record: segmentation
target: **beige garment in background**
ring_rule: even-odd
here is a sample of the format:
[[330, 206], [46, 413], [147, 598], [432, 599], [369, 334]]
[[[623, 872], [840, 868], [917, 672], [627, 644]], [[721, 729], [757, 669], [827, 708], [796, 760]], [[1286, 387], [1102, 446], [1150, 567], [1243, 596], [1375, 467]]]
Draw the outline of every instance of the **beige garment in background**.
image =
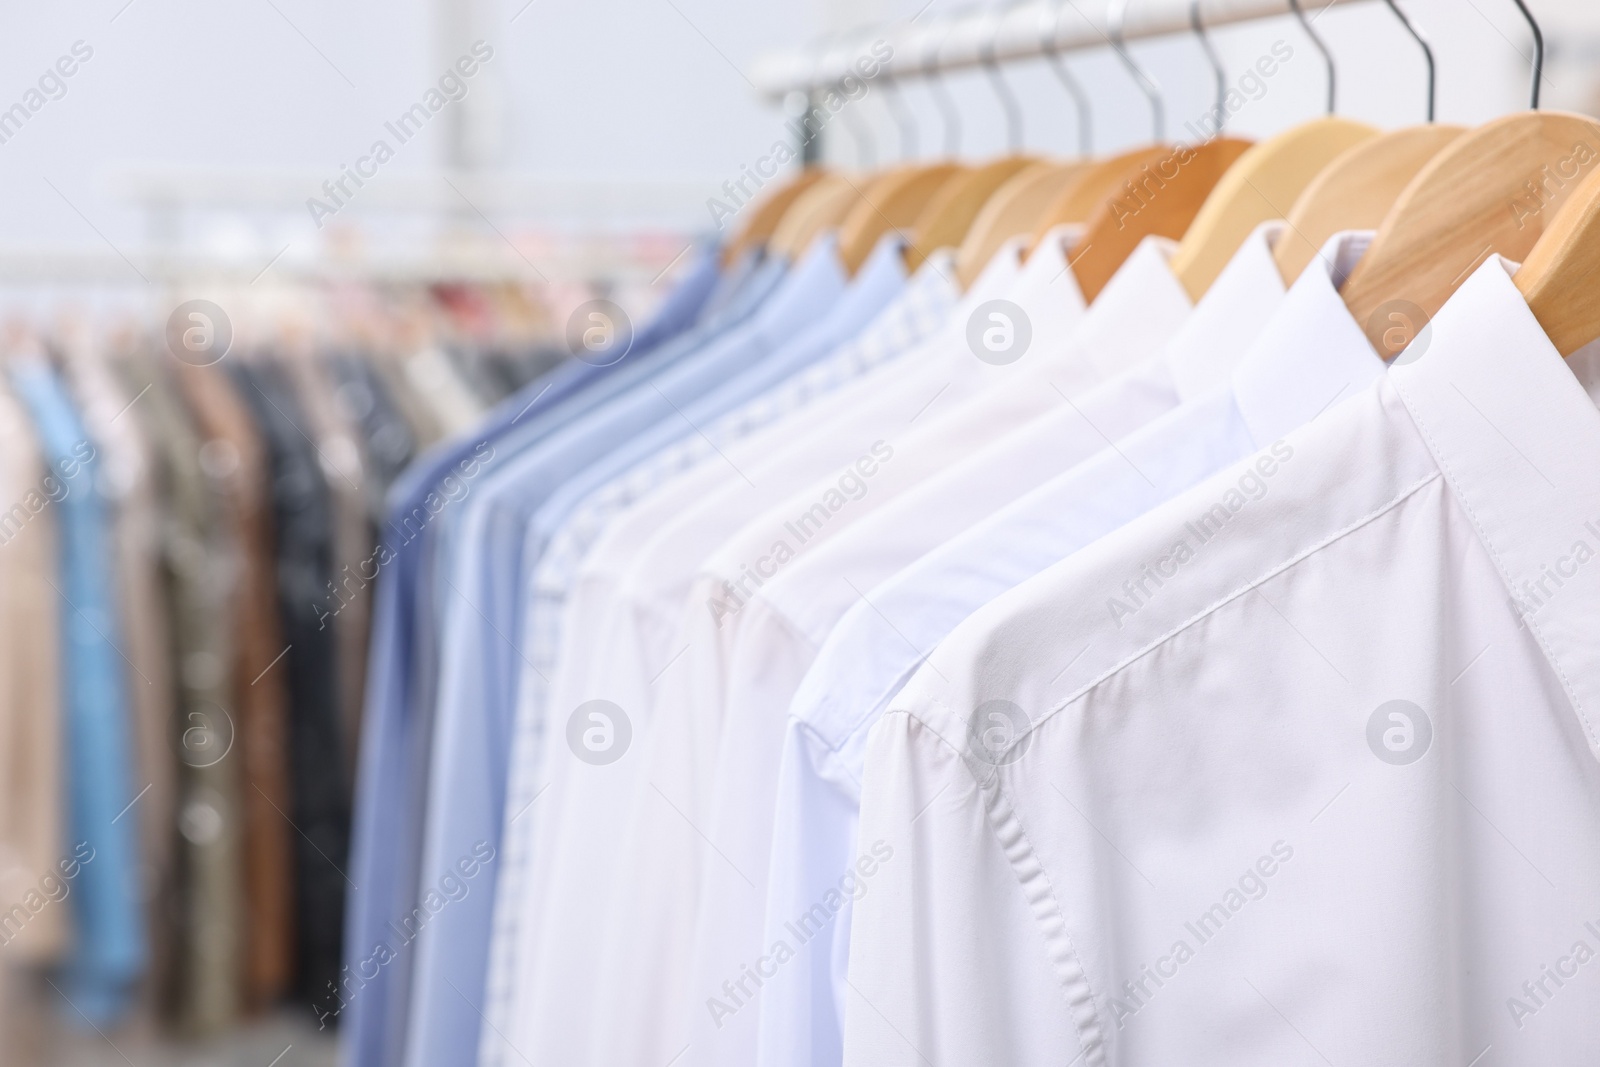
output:
[[181, 1033], [195, 1036], [215, 1035], [233, 1024], [238, 1014], [242, 901], [239, 810], [240, 756], [231, 749], [237, 722], [231, 709], [231, 602], [236, 594], [235, 549], [218, 519], [219, 499], [201, 464], [201, 441], [166, 367], [171, 358], [161, 353], [123, 363], [136, 392], [148, 387], [134, 408], [159, 456], [163, 475], [164, 559], [177, 689], [174, 742], [179, 758], [176, 883], [168, 895], [167, 920], [174, 927], [177, 959], [164, 993]]
[[129, 408], [138, 399], [95, 352], [75, 345], [63, 358], [65, 373], [97, 455], [102, 494], [110, 506], [122, 640], [128, 664], [126, 683], [133, 702], [136, 782], [142, 865], [140, 886], [149, 907], [153, 973], [164, 973], [169, 965], [172, 948], [168, 929], [159, 919], [161, 890], [172, 880], [174, 807], [177, 788], [177, 760], [173, 747], [174, 697], [166, 596], [160, 557], [161, 521], [149, 442]]
[[369, 363], [382, 381], [413, 435], [419, 452], [443, 438], [445, 429], [431, 409], [418, 395], [414, 386], [405, 372], [403, 357], [387, 351], [373, 353], [369, 358]]
[[293, 855], [286, 813], [292, 809], [288, 775], [288, 702], [283, 654], [285, 647], [278, 611], [269, 459], [249, 409], [221, 368], [178, 367], [177, 378], [201, 436], [200, 465], [219, 494], [219, 518], [235, 551], [235, 594], [231, 599], [233, 647], [229, 686], [236, 723], [244, 889], [240, 973], [242, 1005], [248, 1009], [260, 1009], [285, 994], [293, 979], [294, 958]]
[[365, 475], [361, 436], [335, 399], [336, 382], [313, 352], [294, 352], [282, 359], [309, 425], [303, 429], [313, 441], [333, 505], [333, 588], [326, 591], [324, 623], [335, 630], [337, 689], [347, 792], [353, 791], [371, 609], [374, 539], [369, 517], [369, 503], [363, 488]]
[[405, 377], [412, 391], [435, 415], [447, 437], [468, 430], [478, 422], [486, 407], [472, 390], [444, 351], [433, 345], [426, 345], [401, 358]]
[[29, 419], [0, 376], [0, 913], [0, 964], [36, 963], [51, 960], [65, 948], [69, 931], [69, 909], [55, 902], [39, 904], [41, 879], [59, 874], [56, 865], [66, 853], [59, 677], [60, 599], [50, 583], [57, 563], [56, 521], [49, 490], [62, 484], [47, 474]]

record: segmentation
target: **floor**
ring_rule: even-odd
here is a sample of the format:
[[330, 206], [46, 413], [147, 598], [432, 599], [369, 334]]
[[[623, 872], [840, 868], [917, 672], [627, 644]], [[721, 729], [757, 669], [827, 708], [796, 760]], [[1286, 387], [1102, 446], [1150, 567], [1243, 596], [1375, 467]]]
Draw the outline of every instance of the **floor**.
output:
[[22, 1029], [30, 1032], [21, 1043], [6, 1039], [0, 1053], [2, 1067], [337, 1067], [337, 1044], [331, 1030], [318, 1031], [315, 1017], [308, 1010], [284, 1012], [251, 1022], [218, 1040], [179, 1042], [157, 1036], [148, 1027], [132, 1026], [105, 1034], [68, 1025], [67, 1021], [46, 1011], [34, 1015]]

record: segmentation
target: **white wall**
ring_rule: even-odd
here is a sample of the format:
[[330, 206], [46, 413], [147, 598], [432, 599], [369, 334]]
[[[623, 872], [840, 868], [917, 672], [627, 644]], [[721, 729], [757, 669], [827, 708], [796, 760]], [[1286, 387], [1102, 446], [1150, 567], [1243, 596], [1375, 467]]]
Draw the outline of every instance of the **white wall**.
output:
[[[0, 110], [21, 98], [37, 76], [80, 39], [95, 49], [61, 99], [48, 102], [0, 151], [1, 246], [135, 247], [147, 237], [141, 215], [116, 196], [111, 178], [131, 164], [334, 176], [433, 82], [454, 46], [437, 41], [436, 23], [464, 26], [491, 42], [497, 54], [471, 87], [479, 158], [510, 170], [598, 181], [703, 183], [707, 195], [779, 136], [781, 116], [758, 98], [743, 75], [757, 55], [873, 19], [911, 15], [923, 0], [482, 0], [462, 17], [442, 0], [346, 0], [242, 0], [224, 5], [180, 0], [95, 0], [89, 4], [9, 6], [0, 26]], [[1405, 0], [1417, 23], [1433, 39], [1439, 63], [1439, 118], [1473, 123], [1523, 105], [1528, 37], [1510, 0]], [[1380, 4], [1336, 8], [1318, 20], [1340, 64], [1340, 111], [1387, 126], [1421, 120], [1422, 76], [1417, 51]], [[1281, 37], [1295, 48], [1295, 58], [1235, 120], [1235, 131], [1260, 137], [1319, 112], [1322, 92], [1320, 62], [1294, 22], [1216, 30], [1215, 40], [1236, 72]], [[1596, 108], [1595, 64], [1600, 62], [1600, 7], [1589, 0], [1532, 0], [1553, 42], [1547, 105]], [[1072, 60], [1094, 95], [1099, 148], [1113, 148], [1145, 137], [1145, 107], [1105, 49]], [[1163, 85], [1174, 129], [1209, 105], [1209, 78], [1192, 39], [1136, 43], [1133, 51]], [[1067, 100], [1042, 64], [1033, 62], [1009, 74], [1025, 104], [1027, 145], [1037, 150], [1068, 151], [1075, 143]], [[950, 78], [965, 124], [962, 153], [979, 157], [1004, 149], [1000, 111], [981, 73]], [[232, 223], [209, 220], [203, 235], [275, 248], [290, 239], [312, 248], [320, 238], [303, 211], [291, 209]], [[445, 122], [400, 149], [378, 179], [432, 169], [445, 157]], [[894, 128], [880, 100], [868, 99], [859, 112], [875, 132], [880, 159], [895, 155]], [[905, 96], [917, 115], [925, 151], [938, 141], [937, 116], [924, 89], [909, 84]], [[687, 200], [664, 221], [688, 226], [710, 221], [703, 204]], [[851, 160], [854, 146], [836, 137], [828, 145], [834, 159]], [[951, 6], [940, 0], [925, 19]]]

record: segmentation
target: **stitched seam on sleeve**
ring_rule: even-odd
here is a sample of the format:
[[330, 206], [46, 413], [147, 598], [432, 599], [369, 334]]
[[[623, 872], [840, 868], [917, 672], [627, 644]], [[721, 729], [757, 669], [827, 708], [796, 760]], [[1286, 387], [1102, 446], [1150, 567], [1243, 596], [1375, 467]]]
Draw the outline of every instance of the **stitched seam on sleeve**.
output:
[[[1040, 929], [1041, 938], [1071, 1016], [1086, 1067], [1103, 1065], [1103, 1032], [1089, 976], [1076, 947], [1053, 884], [1020, 819], [1001, 786], [997, 769], [991, 767], [981, 776], [973, 766], [966, 748], [951, 741], [936, 725], [907, 711], [894, 711], [887, 714], [905, 714], [944, 744], [971, 776], [984, 800], [985, 818]], [[960, 721], [950, 708], [935, 696], [929, 700], [954, 721]], [[1030, 881], [1037, 881], [1046, 890], [1042, 894], [1029, 886]]]

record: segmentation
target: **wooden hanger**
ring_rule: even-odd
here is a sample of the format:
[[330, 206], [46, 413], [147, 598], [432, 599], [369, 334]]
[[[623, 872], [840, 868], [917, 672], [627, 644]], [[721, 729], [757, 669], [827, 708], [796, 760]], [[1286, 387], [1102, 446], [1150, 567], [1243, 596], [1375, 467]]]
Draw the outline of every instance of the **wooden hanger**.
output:
[[802, 194], [828, 173], [823, 167], [806, 167], [797, 175], [766, 195], [754, 209], [743, 227], [725, 246], [722, 259], [723, 265], [729, 265], [748, 249], [768, 242], [786, 212]]
[[1321, 171], [1300, 196], [1286, 217], [1287, 227], [1274, 246], [1274, 260], [1286, 285], [1293, 283], [1330, 237], [1343, 230], [1377, 228], [1409, 182], [1430, 159], [1465, 131], [1461, 127], [1435, 125], [1436, 69], [1432, 49], [1395, 0], [1385, 0], [1391, 12], [1422, 53], [1426, 71], [1425, 125], [1387, 132], [1348, 149]]
[[1564, 357], [1600, 337], [1600, 166], [1593, 167], [1553, 216], [1512, 279], [1552, 343]]
[[794, 259], [798, 257], [817, 234], [837, 224], [860, 196], [851, 181], [839, 174], [831, 174], [814, 184], [796, 199], [777, 226], [768, 244], [768, 251]]
[[1334, 233], [1354, 229], [1377, 229], [1409, 182], [1436, 155], [1466, 131], [1463, 127], [1431, 124], [1390, 131], [1354, 145], [1325, 166], [1298, 197], [1286, 217], [1287, 225], [1272, 251], [1284, 284], [1291, 285]]
[[1125, 173], [1122, 182], [1092, 211], [1071, 263], [1074, 276], [1085, 300], [1091, 303], [1132, 251], [1147, 236], [1182, 238], [1223, 176], [1253, 147], [1250, 141], [1233, 138], [1216, 138], [1192, 147], [1180, 146]]
[[815, 184], [797, 199], [776, 229], [768, 245], [770, 250], [797, 259], [818, 235], [826, 230], [837, 229], [852, 210], [867, 197], [876, 196], [882, 183], [891, 182], [898, 176], [898, 171], [892, 170], [875, 175], [847, 177], [841, 174], [831, 174]]
[[[1382, 342], [1389, 318], [1377, 314], [1384, 303], [1406, 301], [1418, 308], [1424, 321], [1436, 313], [1464, 278], [1492, 253], [1518, 261], [1526, 259], [1562, 205], [1600, 161], [1600, 121], [1577, 114], [1532, 111], [1501, 117], [1461, 136], [1436, 155], [1406, 187], [1380, 227], [1372, 245], [1353, 270], [1341, 293], [1348, 308], [1380, 354], [1393, 355]], [[1529, 277], [1529, 285], [1545, 274], [1537, 272]]]
[[1378, 133], [1372, 126], [1335, 116], [1324, 116], [1299, 125], [1252, 147], [1219, 180], [1183, 238], [1169, 265], [1193, 300], [1199, 299], [1257, 225], [1264, 221], [1283, 217], [1303, 190], [1324, 167], [1346, 149]]
[[977, 216], [991, 196], [1008, 180], [1038, 160], [1028, 156], [1012, 155], [975, 168], [956, 177], [942, 186], [927, 204], [915, 222], [915, 246], [907, 251], [907, 267], [914, 271], [933, 250], [944, 247], [959, 247]]
[[887, 177], [871, 196], [856, 204], [840, 224], [840, 255], [848, 271], [853, 275], [870, 254], [880, 238], [891, 229], [911, 229], [926, 206], [944, 185], [967, 172], [967, 168], [950, 162], [905, 168]]
[[1018, 173], [998, 189], [975, 218], [959, 250], [957, 258], [957, 276], [962, 288], [969, 287], [1005, 241], [1020, 234], [1030, 234], [1035, 231], [1041, 218], [1068, 185], [1092, 164], [1085, 161], [1057, 163], [1047, 161], [1035, 164]]
[[1052, 228], [1064, 224], [1082, 224], [1141, 166], [1158, 162], [1173, 150], [1168, 145], [1152, 144], [1122, 152], [1106, 159], [1092, 162], [1074, 176], [1038, 221], [1033, 232], [1034, 243]]

